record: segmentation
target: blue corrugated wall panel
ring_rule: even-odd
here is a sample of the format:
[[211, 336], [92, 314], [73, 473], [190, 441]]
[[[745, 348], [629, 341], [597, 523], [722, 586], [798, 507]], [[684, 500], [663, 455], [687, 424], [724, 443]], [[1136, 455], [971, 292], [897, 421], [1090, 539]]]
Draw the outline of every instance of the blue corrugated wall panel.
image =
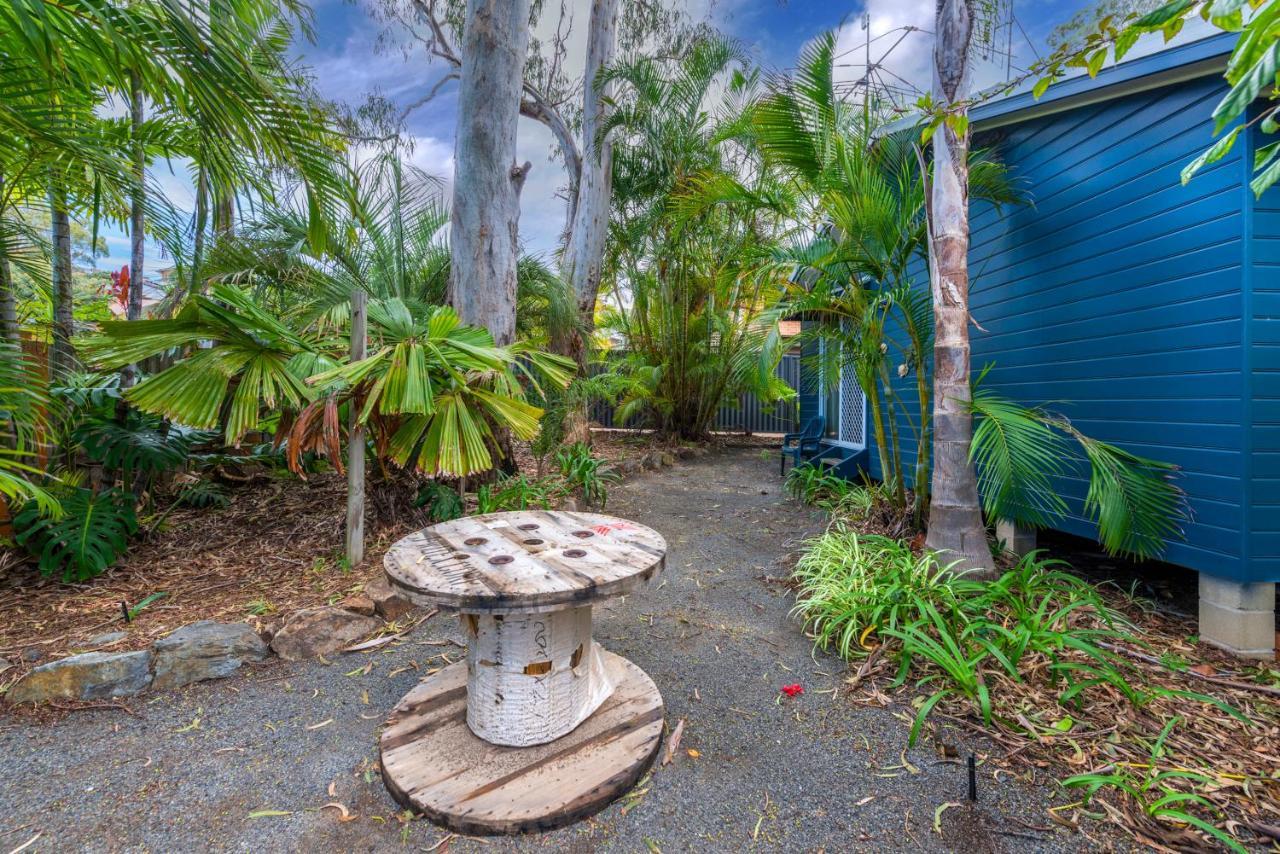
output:
[[[1168, 543], [1164, 559], [1196, 569], [1236, 578], [1280, 579], [1280, 206], [1280, 193], [1259, 202], [1251, 245], [1246, 182], [1250, 156], [1243, 145], [1182, 187], [1178, 172], [1212, 139], [1211, 111], [1224, 90], [1220, 79], [1206, 78], [1022, 122], [997, 131], [993, 142], [1032, 203], [1000, 211], [975, 202], [971, 223], [971, 310], [981, 329], [971, 328], [974, 373], [991, 363], [984, 384], [1023, 404], [1042, 404], [1069, 417], [1085, 434], [1176, 465], [1193, 514], [1182, 539]], [[1089, 538], [1097, 533], [1084, 515], [1085, 472], [1080, 466], [1055, 484], [1072, 509], [1059, 528]], [[914, 407], [914, 377], [896, 383], [902, 399]], [[1254, 507], [1246, 500], [1250, 441], [1253, 447]], [[915, 441], [903, 425], [903, 459], [914, 459]], [[1253, 368], [1246, 370], [1246, 325], [1255, 341]], [[1249, 274], [1259, 283], [1247, 310]], [[923, 263], [916, 271], [918, 287], [928, 287]], [[1251, 388], [1254, 402], [1251, 421], [1245, 403]], [[872, 475], [881, 475], [873, 446]]]

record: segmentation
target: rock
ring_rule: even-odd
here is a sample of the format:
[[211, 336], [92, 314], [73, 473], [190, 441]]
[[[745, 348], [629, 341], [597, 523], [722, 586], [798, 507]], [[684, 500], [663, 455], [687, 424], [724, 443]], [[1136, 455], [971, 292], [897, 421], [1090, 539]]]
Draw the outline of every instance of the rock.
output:
[[671, 453], [663, 452], [659, 455], [659, 461], [662, 466], [666, 467], [675, 466], [676, 458]]
[[219, 623], [211, 621], [201, 621], [181, 628], [153, 644], [155, 663], [153, 689], [168, 690], [199, 681], [224, 677], [238, 669], [245, 660], [261, 660], [267, 656], [267, 646], [253, 629], [245, 623]]
[[10, 703], [39, 702], [56, 698], [87, 700], [119, 697], [135, 695], [146, 689], [152, 682], [151, 667], [152, 655], [149, 650], [114, 653], [90, 652], [54, 661], [37, 667], [13, 686], [6, 695]]
[[570, 496], [564, 500], [560, 508], [562, 510], [570, 512], [575, 512], [579, 511], [579, 503], [576, 497]]
[[655, 470], [661, 467], [660, 456], [654, 452], [650, 452], [645, 454], [640, 458], [639, 463], [640, 467], [644, 470]]
[[363, 594], [372, 601], [375, 612], [385, 620], [394, 621], [406, 615], [415, 610], [415, 605], [391, 586], [385, 575], [379, 574], [376, 578], [365, 584]]
[[13, 665], [10, 661], [0, 656], [0, 674], [10, 669]]
[[23, 661], [29, 663], [33, 663], [43, 658], [44, 654], [42, 650], [36, 647], [29, 647], [22, 652], [21, 656]]
[[694, 448], [686, 446], [680, 446], [674, 451], [677, 457], [682, 460], [689, 460], [694, 458], [698, 455]]
[[273, 638], [271, 648], [283, 659], [293, 661], [302, 660], [336, 652], [368, 635], [381, 625], [376, 618], [364, 616], [332, 606], [323, 606], [300, 611], [291, 616]]
[[99, 635], [89, 640], [87, 645], [93, 647], [101, 647], [111, 645], [123, 640], [128, 637], [128, 633], [124, 631], [117, 631]]
[[339, 603], [339, 607], [357, 614], [365, 616], [374, 616], [376, 613], [376, 605], [372, 598], [364, 594], [358, 594], [347, 597]]

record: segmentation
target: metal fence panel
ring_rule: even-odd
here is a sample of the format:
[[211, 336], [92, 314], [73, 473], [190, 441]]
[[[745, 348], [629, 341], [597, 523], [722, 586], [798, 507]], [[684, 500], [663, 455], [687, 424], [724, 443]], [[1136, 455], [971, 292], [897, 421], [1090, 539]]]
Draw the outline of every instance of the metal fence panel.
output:
[[[756, 433], [778, 433], [793, 432], [798, 429], [798, 403], [796, 398], [767, 405], [752, 394], [741, 394], [735, 404], [722, 406], [717, 413], [714, 430], [721, 432]], [[601, 401], [595, 401], [590, 408], [590, 419], [606, 428], [640, 429], [648, 426], [642, 418], [633, 418], [622, 424], [615, 423], [614, 408]], [[800, 354], [791, 353], [783, 356], [776, 370], [775, 374], [795, 390], [800, 388]]]

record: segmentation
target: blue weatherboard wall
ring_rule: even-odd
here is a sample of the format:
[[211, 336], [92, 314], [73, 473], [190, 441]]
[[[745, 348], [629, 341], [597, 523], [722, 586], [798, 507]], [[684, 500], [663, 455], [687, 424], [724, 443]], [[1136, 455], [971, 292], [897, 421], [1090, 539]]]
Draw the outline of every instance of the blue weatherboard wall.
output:
[[[1249, 284], [1245, 296], [1246, 316], [1245, 339], [1247, 376], [1245, 410], [1249, 427], [1244, 450], [1252, 474], [1245, 491], [1248, 577], [1260, 580], [1280, 580], [1280, 188], [1273, 187], [1258, 201], [1246, 190], [1248, 238], [1246, 259]], [[1249, 161], [1259, 140], [1253, 136], [1247, 156]]]
[[[1067, 416], [1085, 434], [1181, 467], [1178, 484], [1187, 492], [1192, 515], [1183, 539], [1168, 543], [1164, 559], [1212, 574], [1247, 580], [1280, 580], [1280, 190], [1255, 203], [1248, 188], [1253, 139], [1182, 186], [1178, 173], [1212, 138], [1211, 111], [1225, 90], [1219, 73], [1212, 74], [1008, 124], [979, 135], [978, 145], [993, 145], [1032, 199], [1030, 204], [1000, 211], [975, 203], [971, 221], [971, 310], [984, 331], [971, 327], [974, 372], [993, 363], [984, 384], [1023, 404], [1042, 404]], [[1072, 509], [1058, 528], [1082, 536], [1097, 535], [1081, 509], [1087, 484], [1082, 466], [1055, 484]], [[898, 382], [907, 406], [914, 406], [913, 377]], [[913, 459], [914, 443], [904, 430], [903, 459]], [[872, 475], [880, 476], [875, 448], [871, 448]], [[927, 287], [927, 273], [921, 263], [917, 286]]]
[[[1220, 78], [1211, 76], [1010, 126], [999, 143], [1000, 155], [1030, 192], [1033, 204], [1004, 211], [976, 210], [972, 223], [970, 311], [986, 332], [972, 330], [974, 367], [995, 363], [985, 382], [1025, 405], [1050, 402], [1087, 435], [1122, 446], [1138, 454], [1178, 465], [1193, 514], [1182, 541], [1171, 542], [1164, 556], [1171, 561], [1218, 574], [1240, 576], [1244, 571], [1244, 348], [1242, 344], [1245, 240], [1243, 145], [1182, 187], [1179, 172], [1212, 139], [1211, 111], [1225, 88]], [[1081, 508], [1087, 482], [1080, 471], [1058, 483], [1074, 514], [1060, 526], [1073, 534], [1095, 535]]]

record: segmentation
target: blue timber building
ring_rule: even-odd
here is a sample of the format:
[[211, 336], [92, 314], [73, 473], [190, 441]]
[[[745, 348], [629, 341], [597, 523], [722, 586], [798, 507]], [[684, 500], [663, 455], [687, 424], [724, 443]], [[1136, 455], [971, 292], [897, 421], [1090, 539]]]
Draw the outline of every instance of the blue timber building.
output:
[[[1231, 153], [1182, 186], [1179, 173], [1213, 138], [1212, 110], [1227, 89], [1221, 75], [1236, 37], [1226, 34], [1173, 48], [1055, 85], [1038, 101], [1026, 92], [983, 104], [970, 111], [976, 147], [992, 147], [1030, 196], [1030, 204], [1000, 209], [975, 204], [971, 214], [971, 312], [980, 329], [971, 327], [973, 370], [992, 365], [983, 383], [1026, 405], [1049, 403], [1088, 435], [1178, 466], [1191, 513], [1183, 538], [1169, 541], [1162, 558], [1201, 573], [1201, 636], [1244, 654], [1270, 655], [1274, 639], [1274, 583], [1280, 579], [1280, 186], [1256, 200], [1249, 187], [1258, 135], [1243, 134]], [[801, 388], [801, 420], [822, 412], [828, 419], [825, 456], [837, 451], [848, 474], [858, 465], [880, 476], [861, 391], [852, 378], [807, 377]], [[1072, 510], [1056, 527], [1071, 534], [1094, 538], [1096, 531], [1081, 509], [1087, 482], [1078, 472], [1055, 483]], [[915, 457], [913, 434], [903, 426], [903, 458]], [[903, 400], [912, 401], [914, 376], [901, 379]], [[927, 268], [921, 262], [915, 284], [927, 288]]]

